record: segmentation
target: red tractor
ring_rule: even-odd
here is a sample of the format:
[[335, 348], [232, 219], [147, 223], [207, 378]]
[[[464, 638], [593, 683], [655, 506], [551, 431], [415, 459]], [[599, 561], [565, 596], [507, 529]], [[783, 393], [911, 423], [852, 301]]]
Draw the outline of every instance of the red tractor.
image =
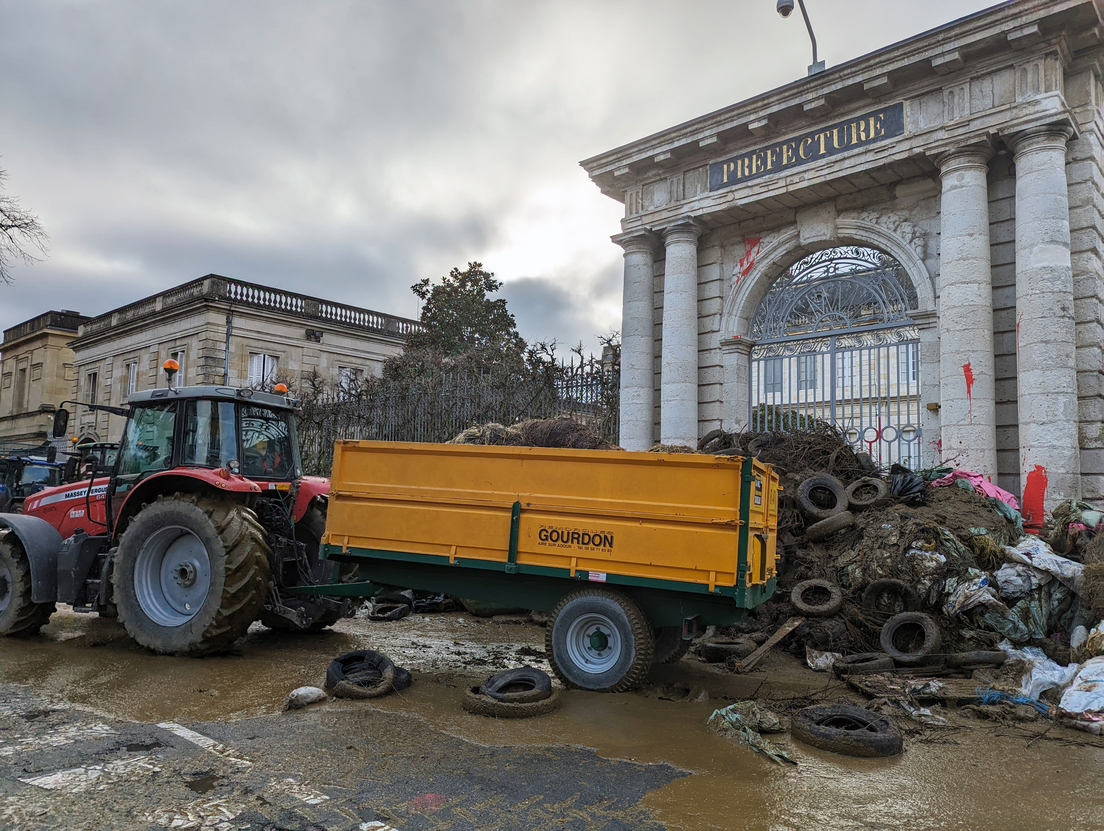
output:
[[[128, 418], [111, 475], [40, 491], [26, 501], [23, 515], [0, 514], [0, 635], [26, 636], [38, 633], [60, 602], [119, 618], [134, 641], [163, 654], [199, 655], [222, 650], [241, 637], [254, 620], [276, 629], [318, 631], [352, 611], [349, 601], [313, 594], [290, 594], [289, 588], [338, 582], [340, 563], [319, 559], [329, 489], [328, 479], [301, 475], [294, 419], [299, 405], [280, 384], [276, 393], [216, 386], [172, 388], [168, 388], [132, 393], [127, 408], [84, 405]], [[61, 408], [55, 419], [54, 436], [64, 435], [69, 413]]]

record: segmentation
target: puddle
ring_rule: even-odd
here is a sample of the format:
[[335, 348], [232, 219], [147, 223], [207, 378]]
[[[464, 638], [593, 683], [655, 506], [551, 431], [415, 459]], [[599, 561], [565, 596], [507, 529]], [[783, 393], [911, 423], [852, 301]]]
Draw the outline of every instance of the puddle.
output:
[[190, 780], [185, 783], [189, 789], [199, 794], [207, 793], [214, 789], [221, 777], [214, 774], [209, 774]]
[[157, 748], [164, 747], [163, 743], [154, 739], [153, 741], [146, 743], [133, 743], [125, 745], [128, 752], [147, 752]]

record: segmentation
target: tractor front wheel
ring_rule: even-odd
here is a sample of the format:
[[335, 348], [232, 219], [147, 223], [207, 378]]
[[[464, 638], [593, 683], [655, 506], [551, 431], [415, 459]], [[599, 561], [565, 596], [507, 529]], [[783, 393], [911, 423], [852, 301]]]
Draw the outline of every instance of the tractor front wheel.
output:
[[22, 637], [34, 635], [45, 625], [56, 608], [54, 603], [34, 603], [31, 599], [32, 582], [29, 563], [25, 552], [17, 537], [9, 531], [0, 531], [0, 635]]
[[263, 531], [252, 511], [239, 504], [215, 497], [178, 494], [160, 497], [137, 513], [120, 540], [114, 567], [114, 597], [120, 620], [134, 641], [161, 654], [200, 655], [225, 649], [242, 637], [263, 606], [269, 583], [269, 554]]

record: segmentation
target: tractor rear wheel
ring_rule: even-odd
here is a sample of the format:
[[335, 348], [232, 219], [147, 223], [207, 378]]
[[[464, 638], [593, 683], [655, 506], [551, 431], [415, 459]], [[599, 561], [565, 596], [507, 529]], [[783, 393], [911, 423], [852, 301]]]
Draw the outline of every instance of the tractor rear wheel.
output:
[[138, 643], [162, 654], [200, 655], [223, 650], [242, 637], [262, 607], [269, 586], [269, 552], [262, 529], [252, 511], [234, 502], [209, 495], [176, 494], [159, 498], [136, 514], [121, 538], [114, 567], [114, 597], [120, 619], [129, 634]]
[[[331, 561], [323, 561], [319, 559], [322, 535], [326, 525], [326, 511], [324, 506], [316, 503], [310, 506], [295, 526], [296, 540], [305, 544], [312, 579], [317, 583], [349, 582], [341, 572], [341, 564]], [[288, 618], [271, 611], [262, 609], [258, 620], [272, 630], [317, 632], [331, 626], [341, 618], [341, 613], [319, 600], [299, 596], [285, 598], [283, 602], [291, 608], [302, 608], [310, 622], [304, 630]], [[289, 585], [299, 585], [299, 579]], [[355, 579], [355, 566], [353, 566], [353, 579]], [[275, 577], [280, 584], [280, 575]]]
[[0, 531], [0, 635], [22, 637], [33, 636], [45, 625], [56, 608], [55, 603], [34, 603], [31, 599], [32, 583], [30, 569], [26, 554], [18, 538], [9, 531]]

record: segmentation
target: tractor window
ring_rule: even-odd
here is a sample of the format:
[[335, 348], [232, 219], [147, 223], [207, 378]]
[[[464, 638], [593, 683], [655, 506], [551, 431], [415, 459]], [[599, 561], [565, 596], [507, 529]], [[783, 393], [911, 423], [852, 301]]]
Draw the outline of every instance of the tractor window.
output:
[[171, 467], [176, 408], [175, 401], [141, 407], [136, 410], [127, 423], [120, 447], [118, 471], [120, 476], [139, 474], [152, 470], [163, 470]]
[[233, 402], [219, 402], [207, 400], [189, 400], [185, 410], [183, 464], [214, 468], [223, 466], [226, 462], [238, 458], [236, 412]]
[[242, 475], [251, 478], [292, 478], [297, 475], [297, 461], [294, 455], [294, 444], [287, 413], [254, 406], [243, 406], [241, 410], [241, 428], [243, 453], [242, 464]]

